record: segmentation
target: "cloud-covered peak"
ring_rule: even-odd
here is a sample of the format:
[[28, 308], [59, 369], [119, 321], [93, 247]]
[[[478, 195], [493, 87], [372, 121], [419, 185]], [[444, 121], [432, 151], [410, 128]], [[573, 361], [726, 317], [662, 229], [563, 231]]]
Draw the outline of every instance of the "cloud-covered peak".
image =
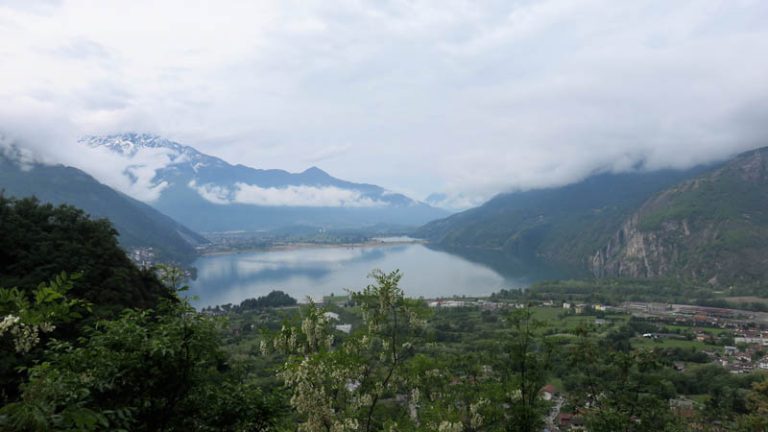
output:
[[147, 189], [138, 197], [155, 201], [162, 197], [165, 192], [184, 195], [184, 188], [191, 189], [207, 202], [219, 205], [236, 204], [269, 207], [310, 207], [355, 208], [405, 207], [419, 204], [409, 198], [370, 184], [358, 184], [336, 179], [315, 165], [297, 174], [277, 169], [255, 169], [241, 164], [233, 165], [222, 160], [202, 153], [193, 148], [153, 134], [123, 133], [104, 136], [89, 136], [82, 138], [79, 142], [95, 152], [108, 152], [123, 160], [124, 166], [118, 171], [122, 177], [128, 179], [130, 186], [125, 192], [135, 195], [137, 187]]
[[[193, 4], [181, 0], [116, 2], [108, 8], [96, 8], [87, 0], [70, 0], [33, 8], [20, 0], [0, 5], [0, 95], [8, 111], [28, 110], [38, 130], [65, 123], [79, 135], [143, 129], [190, 144], [201, 151], [244, 166], [279, 167], [296, 173], [321, 160], [323, 168], [341, 177], [414, 192], [421, 197], [436, 189], [451, 196], [488, 197], [500, 192], [563, 185], [602, 171], [688, 167], [768, 144], [768, 55], [768, 2], [761, 0], [648, 0], [644, 1], [586, 0], [497, 1], [443, 0], [372, 2], [282, 1], [237, 2], [224, 0], [213, 5]], [[0, 124], [7, 122], [0, 106]]]

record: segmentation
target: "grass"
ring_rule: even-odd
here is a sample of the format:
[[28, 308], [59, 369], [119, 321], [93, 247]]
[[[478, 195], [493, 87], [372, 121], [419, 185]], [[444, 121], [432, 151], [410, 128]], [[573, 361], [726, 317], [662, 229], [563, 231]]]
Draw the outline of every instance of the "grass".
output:
[[715, 327], [697, 327], [677, 325], [665, 325], [664, 327], [669, 330], [672, 331], [678, 330], [683, 331], [691, 331], [695, 333], [699, 331], [710, 334], [714, 336], [719, 336], [721, 333], [732, 334], [733, 332], [729, 330]]
[[654, 339], [656, 340], [640, 337], [636, 337], [631, 339], [634, 348], [642, 348], [646, 349], [661, 348], [682, 348], [687, 349], [694, 348], [698, 350], [717, 351], [722, 352], [722, 347], [719, 346], [706, 344], [702, 342], [694, 340], [690, 341], [689, 340], [671, 339], [663, 338], [665, 339]]
[[543, 321], [549, 325], [550, 323], [561, 320], [560, 315], [566, 311], [565, 309], [553, 307], [544, 307], [538, 306], [538, 307], [532, 307], [533, 317], [536, 320]]

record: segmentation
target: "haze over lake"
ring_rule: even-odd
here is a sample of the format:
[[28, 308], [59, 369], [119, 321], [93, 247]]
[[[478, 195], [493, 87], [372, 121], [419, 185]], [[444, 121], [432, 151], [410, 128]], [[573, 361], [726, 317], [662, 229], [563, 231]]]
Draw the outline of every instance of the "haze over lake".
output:
[[531, 282], [555, 276], [548, 269], [542, 270], [530, 265], [504, 275], [504, 270], [494, 270], [494, 261], [488, 257], [471, 257], [470, 259], [446, 252], [432, 249], [420, 243], [390, 244], [385, 242], [379, 245], [343, 247], [311, 247], [283, 250], [262, 251], [200, 257], [194, 264], [198, 271], [197, 279], [190, 284], [190, 294], [200, 298], [192, 303], [199, 307], [231, 303], [238, 304], [245, 299], [263, 296], [274, 290], [281, 290], [302, 301], [308, 296], [318, 301], [328, 294], [344, 295], [347, 290], [361, 290], [370, 282], [367, 276], [373, 269], [378, 268], [388, 272], [399, 268], [404, 275], [400, 284], [407, 296], [428, 298], [458, 296], [484, 296], [500, 290], [527, 287]]

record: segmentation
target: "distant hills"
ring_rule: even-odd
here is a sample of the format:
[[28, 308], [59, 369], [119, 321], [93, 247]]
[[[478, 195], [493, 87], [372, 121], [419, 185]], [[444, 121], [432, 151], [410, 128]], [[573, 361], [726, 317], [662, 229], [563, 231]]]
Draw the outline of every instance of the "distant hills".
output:
[[534, 258], [600, 277], [647, 278], [669, 278], [710, 283], [719, 286], [735, 283], [754, 283], [768, 279], [768, 147], [742, 154], [725, 163], [683, 171], [664, 171], [622, 174], [598, 174], [580, 182], [562, 187], [499, 195], [482, 206], [425, 225], [417, 230], [416, 235], [430, 240], [437, 246], [456, 249], [499, 250], [517, 257]]
[[84, 210], [94, 218], [108, 218], [119, 233], [120, 244], [125, 248], [150, 247], [158, 254], [158, 258], [185, 263], [194, 258], [196, 245], [207, 243], [205, 238], [149, 206], [112, 189], [80, 170], [60, 165], [54, 166], [28, 163], [20, 164], [13, 157], [0, 152], [0, 188], [6, 196], [20, 197], [35, 196], [41, 201], [56, 204], [69, 204]]
[[194, 149], [155, 135], [139, 134], [122, 134], [106, 136], [86, 137], [81, 141], [93, 148], [106, 148], [126, 159], [126, 174], [131, 175], [134, 161], [138, 161], [144, 152], [161, 152], [167, 156], [167, 163], [156, 168], [152, 183], [162, 190], [158, 198], [149, 204], [193, 229], [203, 232], [240, 230], [255, 231], [291, 226], [309, 226], [339, 228], [355, 228], [385, 224], [390, 225], [417, 226], [429, 221], [446, 216], [448, 212], [374, 185], [349, 182], [331, 176], [319, 168], [313, 167], [297, 174], [275, 169], [257, 169], [241, 165], [232, 165], [218, 158], [204, 154]]

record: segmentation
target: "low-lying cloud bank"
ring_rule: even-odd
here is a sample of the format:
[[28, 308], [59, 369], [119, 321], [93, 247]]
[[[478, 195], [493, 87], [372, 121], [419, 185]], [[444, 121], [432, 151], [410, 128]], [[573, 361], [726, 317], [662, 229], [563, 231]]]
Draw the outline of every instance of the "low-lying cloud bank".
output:
[[[192, 5], [182, 0], [114, 2], [107, 9], [84, 0], [70, 0], [33, 8], [20, 1], [0, 4], [0, 101], [0, 130], [22, 131], [47, 162], [62, 162], [91, 172], [101, 181], [149, 201], [164, 187], [151, 181], [152, 160], [146, 163], [149, 169], [129, 173], [108, 155], [84, 155], [74, 144], [78, 135], [142, 130], [166, 136], [228, 161], [255, 167], [300, 171], [318, 161], [338, 178], [377, 184], [420, 198], [435, 192], [445, 192], [447, 206], [475, 205], [499, 192], [565, 185], [597, 172], [682, 168], [719, 160], [768, 143], [768, 3], [764, 0], [554, 0], [479, 2], [468, 0], [428, 0], [416, 2], [347, 2], [271, 0]], [[266, 191], [255, 191], [256, 201], [275, 202]], [[329, 201], [359, 202], [351, 197]]]
[[355, 190], [343, 189], [332, 186], [319, 187], [304, 185], [294, 185], [278, 188], [260, 186], [242, 183], [236, 183], [233, 188], [211, 184], [199, 185], [193, 181], [187, 185], [208, 201], [217, 204], [243, 204], [263, 206], [298, 207], [340, 207], [359, 208], [388, 206], [386, 202], [372, 199]]

